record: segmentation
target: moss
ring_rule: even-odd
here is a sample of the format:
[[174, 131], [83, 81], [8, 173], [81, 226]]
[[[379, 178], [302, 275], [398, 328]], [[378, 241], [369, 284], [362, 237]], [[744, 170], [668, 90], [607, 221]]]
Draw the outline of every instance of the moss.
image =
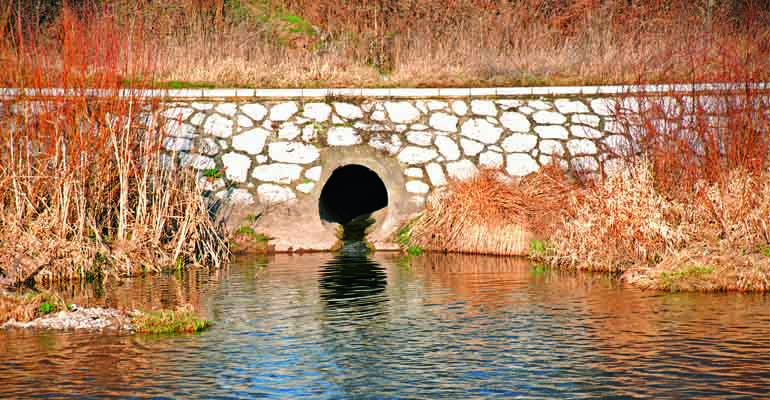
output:
[[39, 314], [44, 315], [46, 315], [56, 311], [56, 306], [48, 301], [44, 301], [39, 305], [38, 310]]
[[659, 279], [659, 285], [661, 289], [675, 292], [680, 290], [684, 286], [691, 286], [691, 281], [698, 281], [711, 274], [716, 270], [713, 266], [701, 265], [685, 265], [679, 271], [665, 272], [661, 272]]
[[257, 233], [252, 227], [246, 226], [242, 226], [235, 230], [235, 237], [247, 237], [252, 239], [258, 243], [263, 243], [267, 242], [272, 238], [263, 233]]
[[423, 254], [424, 250], [421, 246], [417, 245], [411, 245], [406, 249], [406, 253], [411, 256], [419, 256]]
[[204, 330], [211, 326], [211, 321], [200, 318], [188, 308], [181, 308], [176, 310], [171, 310], [144, 312], [140, 312], [132, 317], [132, 325], [137, 333], [154, 334], [192, 333]]
[[547, 242], [542, 240], [534, 239], [530, 241], [529, 252], [529, 257], [537, 259], [542, 259], [546, 257]]

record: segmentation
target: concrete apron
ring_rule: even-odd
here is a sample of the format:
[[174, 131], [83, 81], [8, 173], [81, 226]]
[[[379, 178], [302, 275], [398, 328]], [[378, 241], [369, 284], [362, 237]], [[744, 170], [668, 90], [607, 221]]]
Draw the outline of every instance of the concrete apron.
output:
[[[335, 169], [346, 165], [355, 164], [369, 168], [377, 174], [386, 187], [388, 196], [388, 206], [371, 214], [376, 221], [367, 237], [377, 250], [397, 250], [398, 246], [393, 241], [394, 234], [402, 225], [423, 209], [422, 198], [406, 192], [404, 175], [397, 159], [387, 154], [366, 145], [345, 147], [331, 147], [322, 149], [320, 154], [321, 164], [324, 168], [319, 182], [310, 193], [300, 195], [296, 199], [276, 204], [258, 204], [247, 206], [235, 206], [229, 210], [225, 218], [229, 227], [237, 227], [244, 224], [247, 216], [263, 213], [255, 227], [256, 232], [264, 233], [273, 238], [270, 242], [276, 252], [327, 251], [337, 242], [336, 231], [339, 224], [322, 221], [319, 214], [319, 199], [323, 188]], [[355, 196], [367, 196], [367, 193], [356, 193]]]

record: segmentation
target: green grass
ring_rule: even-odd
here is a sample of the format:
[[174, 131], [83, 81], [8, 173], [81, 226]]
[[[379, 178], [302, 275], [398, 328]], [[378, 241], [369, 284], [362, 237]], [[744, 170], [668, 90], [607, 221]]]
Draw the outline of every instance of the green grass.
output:
[[546, 255], [547, 242], [540, 240], [535, 239], [530, 241], [529, 256], [533, 258], [544, 258]]
[[132, 325], [137, 333], [149, 334], [195, 333], [206, 329], [211, 326], [211, 321], [199, 318], [189, 309], [174, 310], [142, 312], [132, 317]]
[[267, 242], [272, 238], [263, 233], [257, 233], [252, 227], [246, 226], [240, 226], [235, 232], [235, 236], [247, 237], [252, 238], [254, 241], [262, 243]]
[[696, 280], [704, 278], [707, 275], [712, 274], [715, 270], [714, 266], [702, 265], [685, 265], [680, 271], [666, 272], [662, 272], [660, 275], [660, 285], [663, 290], [678, 291], [680, 287], [685, 282], [689, 280]]
[[419, 256], [423, 254], [424, 250], [421, 246], [417, 245], [411, 245], [406, 249], [406, 253], [410, 256]]
[[762, 246], [759, 246], [759, 253], [767, 257], [770, 257], [770, 244]]
[[219, 179], [223, 177], [225, 172], [221, 169], [215, 168], [209, 168], [204, 170], [203, 169], [202, 175], [207, 178], [212, 179]]
[[45, 301], [40, 304], [38, 308], [38, 312], [42, 315], [46, 315], [56, 311], [57, 307], [53, 304], [47, 301]]

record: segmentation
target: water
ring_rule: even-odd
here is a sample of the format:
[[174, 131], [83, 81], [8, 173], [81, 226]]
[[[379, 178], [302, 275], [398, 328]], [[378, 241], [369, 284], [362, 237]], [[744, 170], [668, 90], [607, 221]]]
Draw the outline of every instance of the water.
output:
[[606, 275], [537, 270], [521, 260], [491, 257], [430, 255], [408, 259], [381, 254], [370, 259], [352, 254], [336, 257], [324, 254], [240, 260], [228, 270], [210, 275], [201, 273], [137, 279], [100, 288], [85, 286], [62, 291], [62, 295], [75, 301], [123, 307], [159, 308], [190, 302], [216, 325], [200, 335], [154, 337], [63, 333], [0, 332], [0, 398], [38, 397], [317, 398], [629, 398], [768, 398], [770, 391], [770, 300], [767, 295], [727, 294], [660, 294], [623, 287]]

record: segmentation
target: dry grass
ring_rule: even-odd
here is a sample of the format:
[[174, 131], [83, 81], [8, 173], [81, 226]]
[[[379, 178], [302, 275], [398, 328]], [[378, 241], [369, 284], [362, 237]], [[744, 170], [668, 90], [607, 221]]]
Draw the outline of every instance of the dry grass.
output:
[[557, 167], [550, 166], [515, 183], [498, 170], [483, 170], [474, 178], [464, 181], [453, 181], [446, 189], [430, 199], [426, 208], [411, 227], [411, 237], [413, 244], [432, 250], [503, 255], [526, 255], [532, 238], [545, 234], [560, 211], [571, 189], [571, 185], [564, 173]]
[[[88, 1], [80, 8], [97, 10], [86, 14], [90, 26], [111, 25], [113, 34], [124, 39], [120, 57], [124, 63], [153, 64], [155, 81], [209, 82], [216, 85], [295, 86], [443, 86], [691, 81], [695, 77], [711, 81], [729, 80], [729, 67], [722, 62], [726, 55], [738, 54], [740, 63], [753, 71], [757, 79], [767, 78], [770, 44], [769, 3], [765, 0], [751, 0], [742, 2], [626, 1], [479, 0], [391, 0], [334, 2], [329, 0], [176, 0], [160, 2], [134, 2], [113, 0], [94, 5]], [[9, 26], [16, 45], [25, 40], [41, 42], [53, 50], [59, 48], [63, 30], [56, 27], [60, 12], [54, 0], [32, 0], [27, 7], [14, 7], [16, 0], [0, 11], [0, 29]], [[44, 10], [42, 21], [35, 13], [35, 4], [55, 4]], [[52, 67], [65, 55], [50, 51]], [[16, 21], [29, 28], [19, 36]], [[18, 62], [11, 53], [4, 62]]]

